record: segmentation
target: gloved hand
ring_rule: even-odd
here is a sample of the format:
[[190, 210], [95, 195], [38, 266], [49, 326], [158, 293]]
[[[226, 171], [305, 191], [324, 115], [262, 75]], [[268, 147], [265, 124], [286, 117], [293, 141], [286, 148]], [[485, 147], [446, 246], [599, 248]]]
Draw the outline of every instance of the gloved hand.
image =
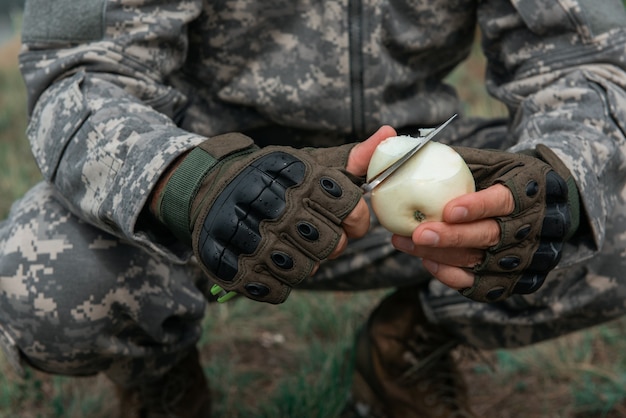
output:
[[350, 175], [345, 169], [350, 151], [355, 144], [323, 149], [301, 149], [273, 146], [260, 149], [246, 136], [234, 133], [214, 137], [191, 151], [177, 167], [158, 196], [156, 215], [180, 239], [190, 244], [204, 272], [225, 290], [238, 292], [252, 299], [273, 303], [281, 303], [286, 299], [292, 287], [310, 275], [317, 262], [328, 257], [338, 244], [342, 234], [342, 221], [355, 207], [362, 196], [360, 188], [355, 184], [362, 180]]
[[556, 266], [561, 257], [563, 243], [573, 235], [579, 226], [579, 195], [574, 181], [568, 169], [550, 149], [542, 144], [533, 151], [521, 154], [461, 147], [453, 147], [465, 159], [474, 177], [478, 191], [499, 183], [504, 185], [512, 192], [515, 202], [515, 209], [510, 215], [497, 218], [501, 232], [499, 242], [486, 250], [486, 256], [483, 262], [474, 269], [475, 279], [473, 287], [460, 290], [462, 294], [476, 301], [494, 302], [502, 300], [513, 294], [526, 294], [534, 292], [540, 288], [549, 272]]

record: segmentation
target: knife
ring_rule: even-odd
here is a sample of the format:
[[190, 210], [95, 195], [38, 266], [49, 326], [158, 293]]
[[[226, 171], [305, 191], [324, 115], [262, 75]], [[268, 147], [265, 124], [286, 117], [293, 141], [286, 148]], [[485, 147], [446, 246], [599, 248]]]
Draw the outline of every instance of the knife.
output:
[[420, 138], [421, 142], [397, 160], [387, 168], [375, 176], [368, 182], [364, 183], [361, 187], [365, 193], [371, 192], [376, 187], [382, 183], [386, 179], [400, 167], [414, 155], [427, 143], [447, 126], [457, 115], [455, 113], [452, 117], [430, 132], [427, 136]]

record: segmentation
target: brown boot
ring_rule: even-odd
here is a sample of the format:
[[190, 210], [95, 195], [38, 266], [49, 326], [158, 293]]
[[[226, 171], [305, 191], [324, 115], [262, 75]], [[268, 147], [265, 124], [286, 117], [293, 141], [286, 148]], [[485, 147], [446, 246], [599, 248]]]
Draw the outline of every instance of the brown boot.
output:
[[459, 344], [443, 330], [429, 323], [424, 315], [419, 300], [417, 287], [399, 290], [384, 300], [371, 315], [366, 328], [359, 333], [356, 343], [356, 361], [351, 403], [342, 416], [388, 418], [412, 418], [475, 417], [468, 407], [465, 383], [451, 355], [451, 350]]
[[211, 403], [209, 387], [200, 362], [198, 351], [194, 348], [190, 353], [159, 380], [130, 389], [116, 387], [120, 405], [120, 418], [210, 418]]

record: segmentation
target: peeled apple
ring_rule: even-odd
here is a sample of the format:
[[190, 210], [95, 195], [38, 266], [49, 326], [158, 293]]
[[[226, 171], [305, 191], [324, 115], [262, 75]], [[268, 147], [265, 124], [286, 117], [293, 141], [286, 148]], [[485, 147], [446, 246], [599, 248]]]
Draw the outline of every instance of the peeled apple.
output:
[[[451, 147], [441, 143], [430, 141], [409, 160], [371, 192], [372, 208], [382, 226], [398, 235], [411, 236], [413, 231], [420, 223], [428, 221], [441, 221], [444, 206], [455, 197], [475, 191], [475, 184], [472, 174], [462, 157]], [[388, 138], [377, 146], [371, 159], [367, 173], [368, 181], [388, 167], [417, 144], [418, 139], [410, 136], [402, 135]]]

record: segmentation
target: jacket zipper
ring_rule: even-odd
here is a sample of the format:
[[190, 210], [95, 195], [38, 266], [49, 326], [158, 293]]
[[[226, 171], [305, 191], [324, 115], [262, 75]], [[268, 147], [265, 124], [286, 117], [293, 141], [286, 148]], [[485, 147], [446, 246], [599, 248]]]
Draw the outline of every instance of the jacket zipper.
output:
[[349, 47], [350, 76], [351, 98], [351, 109], [352, 135], [357, 139], [362, 140], [365, 134], [364, 105], [364, 93], [363, 89], [364, 85], [363, 76], [364, 67], [363, 50], [363, 9], [362, 0], [348, 0]]

